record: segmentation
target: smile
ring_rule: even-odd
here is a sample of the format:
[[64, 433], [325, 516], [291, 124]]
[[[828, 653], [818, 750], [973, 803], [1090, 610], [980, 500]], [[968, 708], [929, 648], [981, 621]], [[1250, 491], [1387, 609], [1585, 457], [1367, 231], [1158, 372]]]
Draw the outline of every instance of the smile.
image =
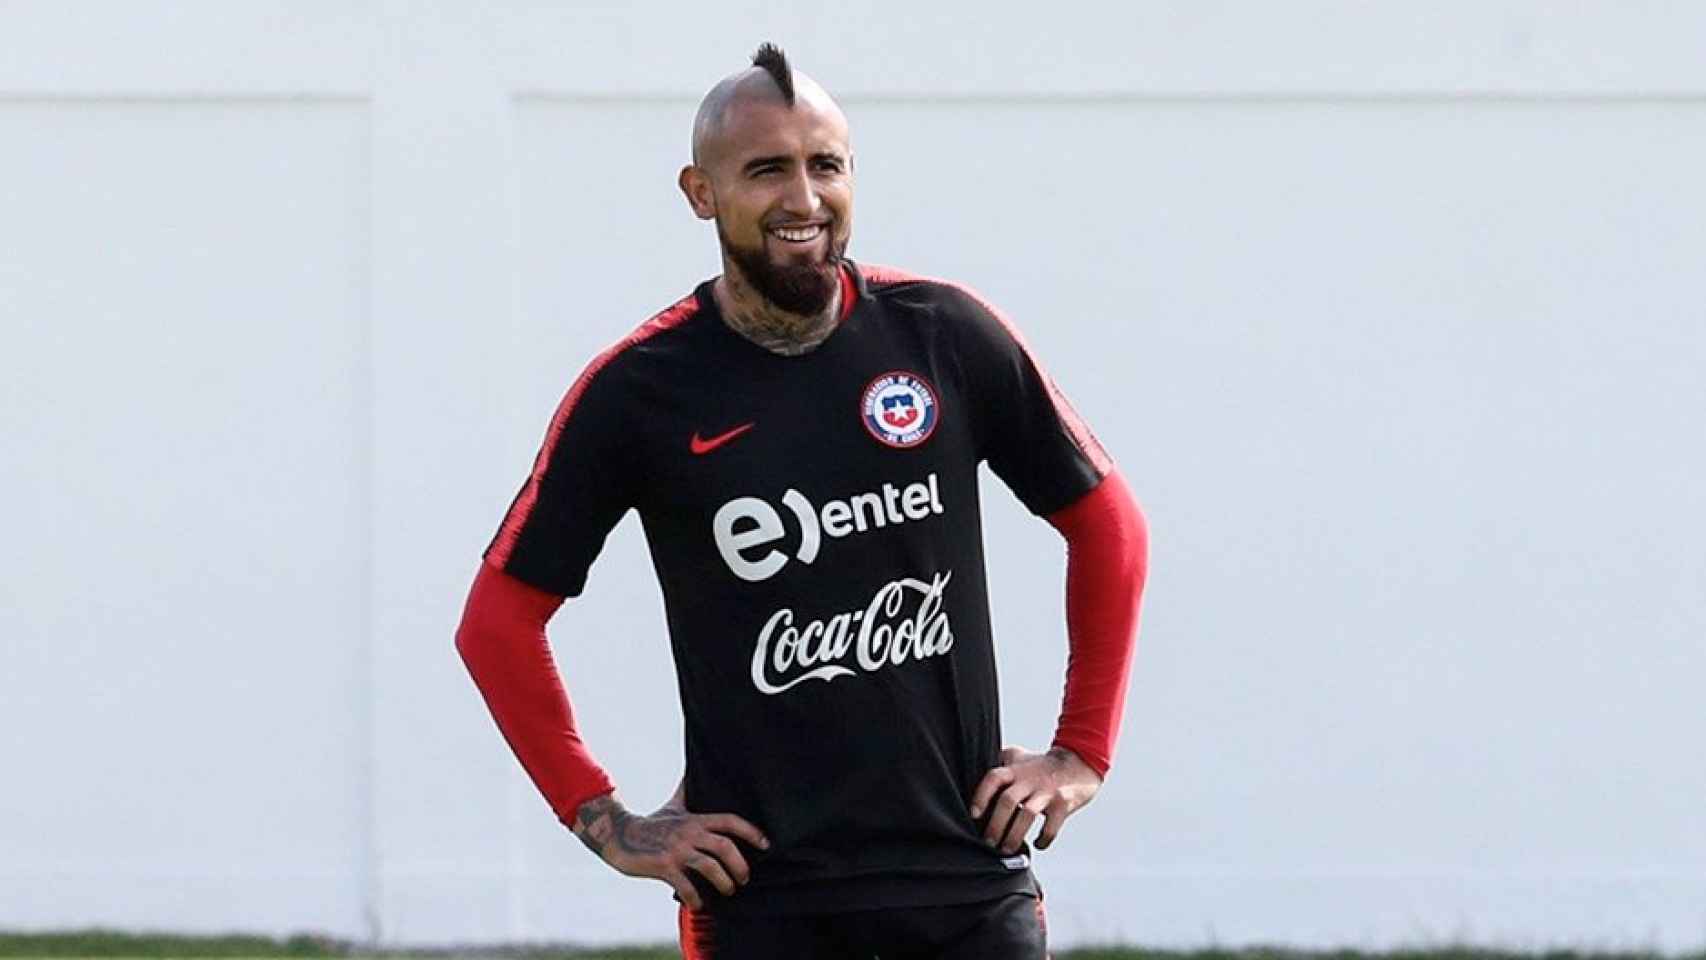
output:
[[793, 243], [807, 243], [816, 239], [825, 232], [825, 224], [813, 224], [808, 226], [770, 228], [767, 232], [782, 240]]

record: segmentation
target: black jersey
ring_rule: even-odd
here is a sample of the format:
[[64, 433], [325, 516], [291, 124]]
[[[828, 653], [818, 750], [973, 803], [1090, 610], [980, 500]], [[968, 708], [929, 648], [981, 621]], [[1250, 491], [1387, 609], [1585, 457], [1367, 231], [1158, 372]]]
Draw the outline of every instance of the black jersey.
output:
[[789, 913], [972, 901], [1030, 888], [1026, 861], [991, 849], [966, 811], [973, 788], [998, 759], [1001, 735], [981, 532], [977, 468], [985, 460], [1034, 514], [1046, 515], [1087, 494], [1110, 468], [1107, 458], [999, 313], [961, 287], [861, 265], [843, 288], [853, 304], [832, 336], [803, 356], [779, 356], [743, 338], [722, 322], [709, 281], [595, 360], [563, 398], [531, 474], [486, 554], [489, 563], [557, 595], [577, 596], [608, 532], [628, 509], [638, 509], [662, 591], [685, 721], [687, 805], [693, 811], [738, 813], [768, 833], [771, 849], [751, 855], [752, 880], [732, 898], [707, 897], [712, 910]]

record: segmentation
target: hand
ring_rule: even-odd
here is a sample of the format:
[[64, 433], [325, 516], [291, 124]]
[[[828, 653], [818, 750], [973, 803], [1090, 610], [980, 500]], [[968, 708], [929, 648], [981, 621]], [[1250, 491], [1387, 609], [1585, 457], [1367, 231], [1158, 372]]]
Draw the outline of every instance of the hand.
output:
[[702, 908], [702, 900], [684, 871], [693, 869], [724, 895], [731, 895], [750, 879], [750, 868], [732, 838], [739, 838], [762, 850], [769, 848], [769, 840], [751, 823], [735, 814], [692, 814], [670, 801], [650, 816], [633, 814], [611, 795], [603, 795], [580, 805], [573, 828], [584, 844], [622, 874], [660, 879], [673, 888], [681, 901], [692, 910]]
[[1101, 777], [1073, 752], [1059, 746], [1039, 755], [1010, 745], [1000, 752], [1000, 764], [987, 772], [974, 792], [969, 811], [975, 821], [993, 804], [983, 838], [1006, 855], [1016, 853], [1039, 815], [1045, 819], [1035, 845], [1038, 850], [1049, 848], [1068, 817], [1091, 801], [1102, 782]]

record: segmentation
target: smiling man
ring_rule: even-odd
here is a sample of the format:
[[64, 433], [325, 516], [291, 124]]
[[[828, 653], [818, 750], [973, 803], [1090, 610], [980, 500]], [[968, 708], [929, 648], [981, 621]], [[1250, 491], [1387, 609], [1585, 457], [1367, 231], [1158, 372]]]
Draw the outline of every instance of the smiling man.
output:
[[[590, 362], [560, 403], [532, 469], [484, 556], [456, 642], [508, 743], [560, 819], [617, 871], [664, 881], [676, 892], [684, 955], [723, 958], [1043, 958], [1046, 950], [1041, 894], [1030, 868], [1029, 834], [1043, 850], [1097, 790], [1113, 758], [1148, 551], [1145, 523], [1111, 461], [999, 311], [958, 285], [849, 261], [854, 169], [847, 119], [822, 89], [766, 44], [747, 68], [719, 82], [702, 101], [679, 185], [695, 215], [715, 222], [724, 270]], [[640, 513], [663, 594], [685, 720], [686, 769], [675, 798], [650, 816], [629, 811], [578, 735], [544, 632], [563, 599], [578, 595], [610, 529], [628, 509]], [[1048, 751], [1002, 747], [976, 483], [982, 462], [1066, 538], [1069, 657], [1061, 716]]]
[[837, 327], [840, 268], [851, 233], [853, 177], [848, 123], [837, 105], [813, 80], [791, 72], [781, 52], [767, 45], [754, 59], [754, 68], [725, 78], [705, 96], [695, 119], [692, 148], [693, 163], [681, 172], [678, 183], [697, 217], [715, 221], [726, 269], [713, 288], [726, 318], [753, 342], [787, 356], [811, 351]]

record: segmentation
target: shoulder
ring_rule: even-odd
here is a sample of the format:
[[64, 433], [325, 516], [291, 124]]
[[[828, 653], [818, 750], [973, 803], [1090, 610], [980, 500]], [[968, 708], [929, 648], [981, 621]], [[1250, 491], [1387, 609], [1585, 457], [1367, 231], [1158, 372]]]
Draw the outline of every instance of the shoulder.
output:
[[938, 318], [962, 337], [976, 341], [1022, 343], [1016, 327], [1002, 310], [970, 285], [954, 280], [922, 275], [891, 266], [859, 264], [858, 269], [862, 282], [872, 298], [889, 306], [902, 309], [910, 307]]
[[893, 302], [941, 305], [963, 309], [973, 308], [983, 311], [991, 309], [986, 300], [970, 287], [957, 281], [923, 275], [886, 265], [858, 264], [857, 270], [864, 287], [875, 300]]
[[645, 382], [648, 375], [645, 369], [661, 348], [681, 332], [701, 310], [696, 294], [689, 294], [649, 318], [594, 356], [571, 383], [558, 404], [552, 423], [553, 437], [572, 416], [585, 413], [590, 407], [604, 413], [619, 409], [634, 386]]
[[[627, 372], [659, 353], [669, 351], [694, 319], [701, 314], [701, 304], [695, 291], [654, 314], [594, 357], [581, 374], [582, 381], [597, 378], [609, 371], [616, 374]], [[605, 375], [604, 379], [618, 379]]]
[[651, 316], [593, 357], [586, 365], [570, 389], [571, 394], [577, 389], [584, 391], [596, 384], [600, 390], [607, 390], [632, 377], [637, 368], [676, 347], [676, 342], [701, 312], [701, 305], [696, 293], [691, 293]]

